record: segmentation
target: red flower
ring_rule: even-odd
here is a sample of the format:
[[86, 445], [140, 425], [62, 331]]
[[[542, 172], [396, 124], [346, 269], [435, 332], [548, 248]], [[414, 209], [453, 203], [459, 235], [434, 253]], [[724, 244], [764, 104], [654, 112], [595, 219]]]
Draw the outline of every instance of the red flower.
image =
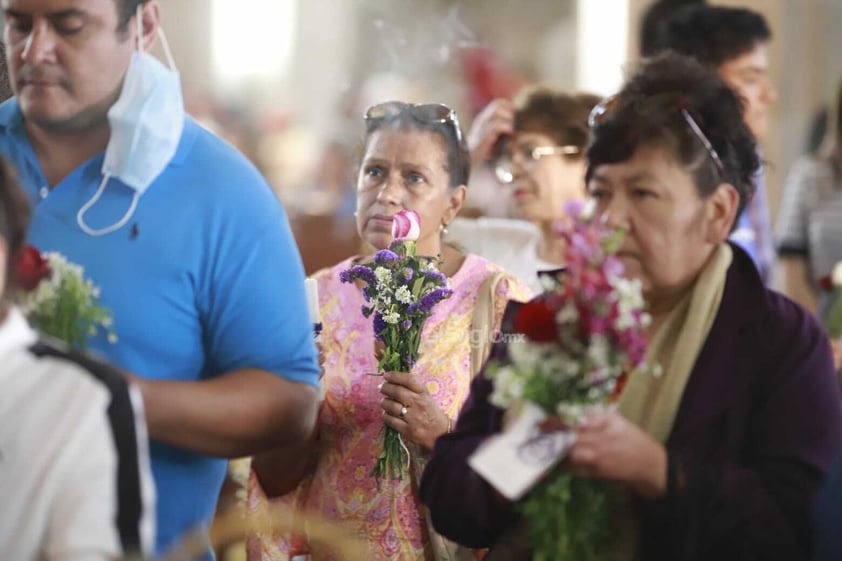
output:
[[519, 310], [514, 319], [514, 327], [516, 332], [524, 334], [531, 340], [537, 342], [551, 342], [557, 340], [558, 334], [556, 320], [556, 309], [549, 304], [545, 299], [537, 299], [526, 304]]
[[821, 278], [820, 278], [818, 282], [820, 290], [828, 292], [833, 291], [834, 287], [832, 279], [830, 275], [827, 275]]
[[34, 290], [43, 279], [47, 278], [50, 274], [49, 263], [34, 246], [26, 245], [20, 253], [15, 264], [14, 279], [17, 286], [22, 289], [28, 291]]

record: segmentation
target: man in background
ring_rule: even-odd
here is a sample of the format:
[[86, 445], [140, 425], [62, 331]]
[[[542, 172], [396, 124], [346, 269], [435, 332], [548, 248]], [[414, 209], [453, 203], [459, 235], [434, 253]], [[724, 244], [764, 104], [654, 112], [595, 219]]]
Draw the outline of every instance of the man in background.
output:
[[[767, 137], [770, 110], [777, 100], [777, 93], [769, 78], [768, 44], [771, 39], [771, 32], [763, 15], [749, 9], [702, 5], [694, 5], [677, 10], [660, 27], [659, 34], [652, 49], [653, 53], [661, 50], [670, 49], [695, 58], [715, 70], [726, 83], [734, 89], [744, 103], [744, 121], [760, 143]], [[770, 284], [775, 258], [775, 248], [768, 207], [763, 171], [757, 175], [755, 196], [740, 217], [731, 239], [749, 253], [757, 266], [765, 283]]]
[[158, 554], [164, 552], [189, 530], [210, 522], [229, 458], [257, 454], [300, 442], [311, 434], [316, 420], [318, 375], [315, 347], [306, 305], [303, 268], [284, 211], [264, 179], [245, 158], [185, 114], [179, 78], [172, 60], [165, 66], [148, 54], [159, 35], [159, 5], [153, 0], [2, 0], [8, 65], [15, 97], [0, 106], [0, 152], [13, 162], [34, 207], [29, 240], [43, 251], [55, 251], [83, 266], [86, 274], [101, 290], [101, 303], [112, 311], [118, 343], [95, 337], [89, 346], [126, 371], [142, 392], [152, 446], [152, 463], [158, 498]]

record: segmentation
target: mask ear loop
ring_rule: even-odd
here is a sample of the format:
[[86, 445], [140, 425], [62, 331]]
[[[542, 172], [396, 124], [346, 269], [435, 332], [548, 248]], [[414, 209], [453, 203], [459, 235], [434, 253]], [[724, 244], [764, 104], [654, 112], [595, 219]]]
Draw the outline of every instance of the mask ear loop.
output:
[[174, 58], [170, 49], [169, 44], [163, 29], [158, 25], [157, 32], [159, 37], [166, 57], [171, 70], [177, 70]]
[[142, 40], [143, 35], [142, 20], [142, 6], [143, 5], [139, 4], [136, 9], [136, 22], [137, 32], [136, 36], [137, 46], [137, 51], [143, 51]]
[[[157, 34], [161, 42], [168, 64], [172, 70], [176, 70], [176, 64], [166, 36], [160, 25], [157, 28]], [[139, 4], [136, 11], [137, 41], [137, 50], [143, 52], [142, 43], [143, 32], [142, 25], [142, 8]]]
[[105, 174], [103, 179], [96, 193], [86, 204], [81, 207], [77, 214], [77, 223], [83, 232], [91, 236], [97, 237], [114, 232], [125, 226], [135, 212], [139, 198], [139, 192], [135, 191], [131, 204], [128, 210], [124, 215], [117, 223], [103, 229], [95, 230], [89, 227], [84, 220], [84, 216], [91, 207], [98, 202], [105, 190], [107, 183], [111, 178], [110, 174]]

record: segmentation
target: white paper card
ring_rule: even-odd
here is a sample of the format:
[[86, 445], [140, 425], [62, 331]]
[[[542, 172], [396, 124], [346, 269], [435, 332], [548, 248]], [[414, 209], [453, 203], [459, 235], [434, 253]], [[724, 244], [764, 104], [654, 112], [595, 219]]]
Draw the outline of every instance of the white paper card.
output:
[[469, 458], [469, 465], [507, 499], [514, 501], [519, 499], [528, 491], [555, 465], [563, 459], [569, 449], [575, 441], [575, 435], [572, 431], [542, 432], [539, 425], [547, 416], [542, 409], [532, 404], [526, 403], [520, 416], [501, 433], [491, 437]]

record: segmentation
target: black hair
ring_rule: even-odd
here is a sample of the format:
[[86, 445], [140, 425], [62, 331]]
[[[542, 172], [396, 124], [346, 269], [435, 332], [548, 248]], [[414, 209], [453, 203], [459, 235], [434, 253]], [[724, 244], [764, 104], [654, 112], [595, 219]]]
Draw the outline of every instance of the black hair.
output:
[[7, 246], [7, 260], [5, 273], [7, 292], [12, 288], [14, 265], [20, 253], [24, 246], [31, 213], [28, 199], [21, 188], [11, 165], [0, 158], [0, 236], [4, 239]]
[[650, 5], [644, 13], [641, 20], [639, 42], [640, 54], [644, 57], [649, 57], [662, 50], [661, 44], [664, 26], [676, 12], [689, 5], [705, 4], [705, 0], [659, 0]]
[[[671, 52], [667, 52], [642, 62], [636, 72], [628, 79], [609, 111], [595, 125], [592, 131], [592, 140], [586, 155], [588, 161], [587, 180], [591, 178], [593, 171], [600, 165], [622, 162], [632, 157], [638, 148], [649, 145], [663, 145], [671, 150], [678, 161], [690, 171], [701, 197], [708, 197], [721, 182], [731, 183], [739, 194], [738, 216], [754, 194], [754, 178], [760, 165], [754, 138], [742, 119], [741, 104], [734, 93], [715, 72], [691, 58]], [[693, 131], [682, 113], [682, 109], [686, 110], [713, 146], [721, 162], [721, 172], [706, 147]], [[658, 99], [678, 99], [680, 104], [654, 104]]]
[[827, 113], [825, 139], [824, 145], [820, 151], [822, 156], [826, 158], [832, 166], [837, 179], [842, 178], [842, 79], [838, 86], [834, 103]]
[[583, 153], [589, 139], [588, 116], [593, 107], [601, 100], [597, 95], [586, 93], [570, 94], [546, 88], [530, 88], [519, 94], [515, 100], [515, 108], [514, 127], [516, 131], [535, 131], [548, 135], [558, 146], [577, 146]]
[[417, 118], [408, 110], [411, 104], [406, 104], [407, 108], [391, 115], [366, 120], [366, 130], [363, 142], [364, 147], [368, 145], [368, 141], [373, 133], [387, 126], [397, 130], [420, 131], [430, 131], [439, 135], [445, 143], [447, 162], [447, 169], [450, 179], [450, 188], [455, 188], [461, 185], [467, 185], [470, 175], [470, 152], [463, 132], [457, 120], [444, 122], [430, 121]]
[[660, 35], [656, 43], [659, 50], [670, 49], [692, 57], [707, 65], [716, 67], [726, 62], [749, 52], [759, 44], [766, 42], [771, 38], [771, 32], [764, 17], [757, 12], [748, 9], [717, 6], [698, 5], [683, 8], [677, 12], [663, 24]]
[[11, 78], [8, 69], [6, 55], [6, 47], [4, 43], [0, 41], [0, 102], [7, 100], [14, 95], [11, 84]]

